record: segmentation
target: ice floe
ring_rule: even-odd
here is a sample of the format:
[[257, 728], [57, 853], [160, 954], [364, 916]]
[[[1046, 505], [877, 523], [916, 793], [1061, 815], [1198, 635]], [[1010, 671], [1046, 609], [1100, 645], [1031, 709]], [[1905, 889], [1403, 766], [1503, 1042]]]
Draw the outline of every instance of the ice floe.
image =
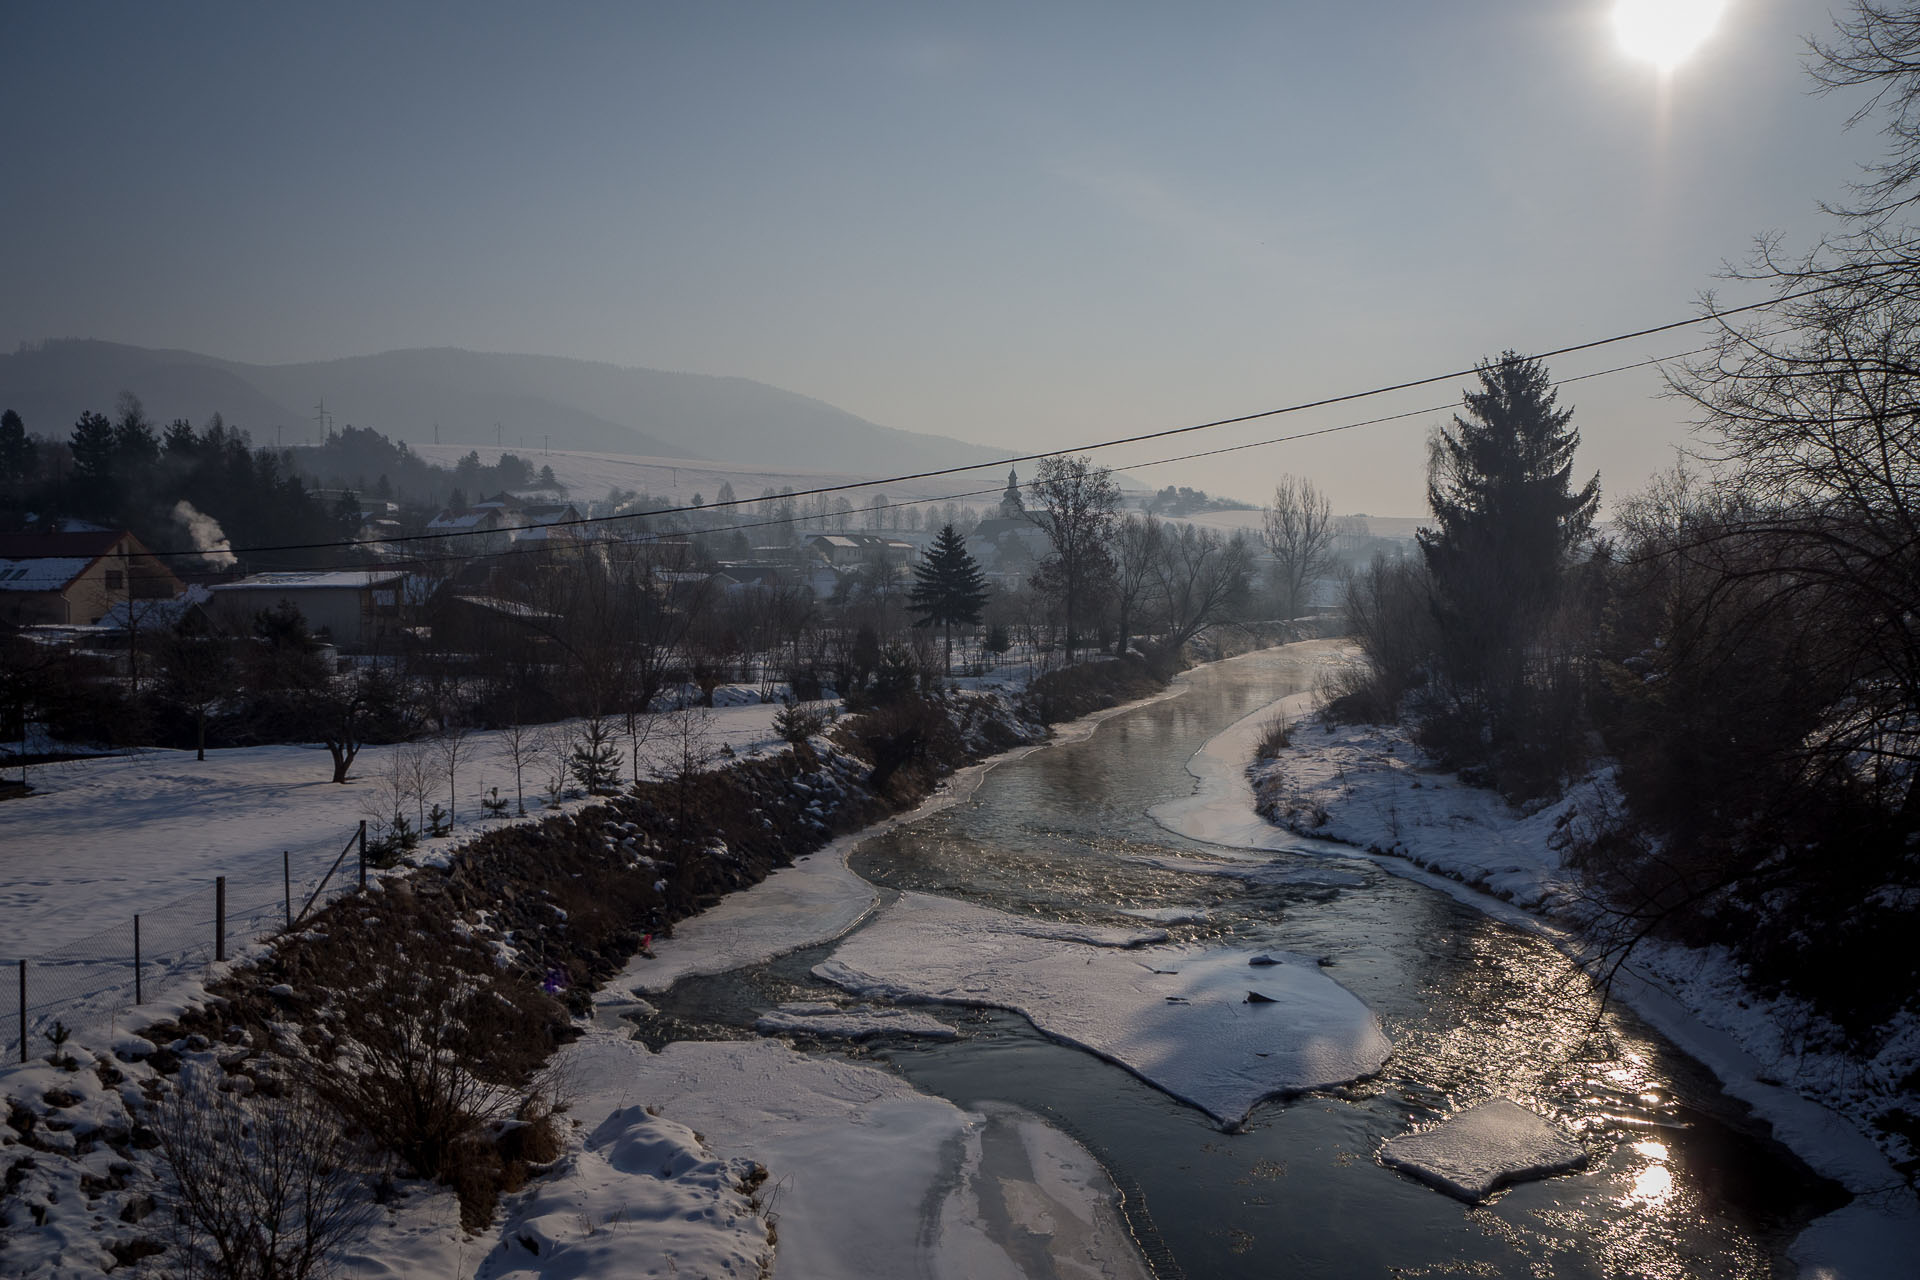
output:
[[1477, 1202], [1508, 1183], [1543, 1177], [1579, 1166], [1586, 1160], [1586, 1150], [1560, 1127], [1509, 1100], [1495, 1099], [1458, 1114], [1433, 1129], [1388, 1140], [1379, 1155], [1382, 1162], [1463, 1199]]
[[[813, 970], [816, 976], [866, 998], [928, 1001], [1003, 1008], [1020, 1013], [1047, 1035], [1097, 1053], [1231, 1127], [1264, 1098], [1352, 1081], [1379, 1069], [1392, 1048], [1370, 1009], [1306, 958], [1273, 951], [1276, 966], [1252, 967], [1247, 949], [1160, 945], [1164, 932], [1065, 925], [1025, 918], [931, 895], [906, 893]], [[1256, 991], [1266, 1002], [1248, 1003]]]
[[862, 1005], [848, 1007], [821, 1002], [799, 1002], [780, 1006], [760, 1016], [755, 1027], [764, 1033], [800, 1033], [826, 1037], [857, 1040], [880, 1035], [902, 1035], [931, 1039], [951, 1040], [958, 1036], [953, 1027], [927, 1014], [894, 1006]]

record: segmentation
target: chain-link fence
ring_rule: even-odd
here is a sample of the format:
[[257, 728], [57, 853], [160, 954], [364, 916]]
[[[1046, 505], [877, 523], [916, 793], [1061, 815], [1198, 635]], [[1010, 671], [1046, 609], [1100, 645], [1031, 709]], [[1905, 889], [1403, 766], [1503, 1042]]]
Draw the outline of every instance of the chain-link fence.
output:
[[156, 905], [128, 920], [50, 951], [8, 962], [9, 997], [0, 997], [0, 1006], [14, 1005], [0, 1030], [0, 1061], [20, 1061], [49, 1050], [56, 1023], [74, 1032], [97, 1031], [138, 1012], [138, 1006], [158, 999], [212, 961], [232, 957], [238, 948], [289, 927], [337, 896], [356, 890], [365, 878], [365, 823], [342, 846], [337, 840], [247, 860], [183, 897]]

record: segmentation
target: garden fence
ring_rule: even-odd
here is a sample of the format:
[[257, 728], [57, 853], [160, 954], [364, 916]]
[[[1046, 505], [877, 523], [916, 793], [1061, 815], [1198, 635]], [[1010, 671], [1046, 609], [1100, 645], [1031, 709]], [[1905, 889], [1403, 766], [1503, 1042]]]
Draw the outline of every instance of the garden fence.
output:
[[94, 1032], [137, 1022], [139, 1007], [158, 1000], [216, 960], [231, 959], [239, 948], [290, 928], [333, 899], [366, 885], [366, 824], [362, 821], [343, 846], [333, 842], [244, 860], [186, 896], [155, 905], [111, 927], [49, 951], [9, 962], [4, 985], [13, 989], [0, 1002], [14, 1005], [0, 1030], [0, 1062], [23, 1062], [50, 1051], [56, 1023], [74, 1032]]

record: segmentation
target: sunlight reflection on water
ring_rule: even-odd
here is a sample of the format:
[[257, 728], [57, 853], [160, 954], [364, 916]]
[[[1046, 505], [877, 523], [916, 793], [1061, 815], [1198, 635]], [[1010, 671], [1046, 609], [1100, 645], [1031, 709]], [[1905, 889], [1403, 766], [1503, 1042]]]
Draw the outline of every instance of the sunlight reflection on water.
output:
[[[1095, 1149], [1129, 1193], [1127, 1208], [1142, 1236], [1163, 1239], [1189, 1275], [1761, 1276], [1822, 1192], [1777, 1149], [1724, 1123], [1738, 1114], [1700, 1070], [1600, 998], [1592, 983], [1551, 945], [1360, 860], [1281, 854], [1266, 862], [1219, 861], [1219, 852], [1168, 834], [1144, 815], [1151, 805], [1183, 793], [1185, 760], [1210, 734], [1283, 693], [1251, 662], [1199, 672], [1188, 695], [1112, 719], [1086, 742], [1046, 750], [996, 770], [967, 802], [864, 843], [852, 858], [860, 874], [883, 886], [944, 894], [1012, 913], [1137, 927], [1136, 913], [1161, 920], [1176, 941], [1246, 944], [1309, 954], [1377, 1013], [1396, 1048], [1379, 1076], [1319, 1096], [1257, 1107], [1245, 1131], [1226, 1139], [1199, 1117], [1002, 1018], [971, 1015], [959, 1043], [883, 1046], [876, 1050], [923, 1086], [955, 1098], [995, 1098], [1039, 1109]], [[1381, 1166], [1373, 1157], [1387, 1138], [1504, 1095], [1571, 1131], [1591, 1153], [1586, 1171], [1514, 1187], [1470, 1209]], [[1246, 1168], [1292, 1169], [1283, 1198], [1248, 1193]], [[801, 968], [768, 990], [805, 983]]]

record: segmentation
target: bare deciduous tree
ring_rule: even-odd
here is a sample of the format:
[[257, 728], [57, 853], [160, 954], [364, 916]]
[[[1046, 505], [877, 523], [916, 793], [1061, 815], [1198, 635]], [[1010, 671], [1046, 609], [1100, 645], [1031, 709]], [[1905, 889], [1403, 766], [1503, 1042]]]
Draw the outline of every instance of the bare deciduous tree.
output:
[[1162, 542], [1163, 526], [1150, 512], [1142, 516], [1127, 516], [1119, 523], [1114, 540], [1115, 556], [1114, 596], [1118, 612], [1118, 633], [1115, 644], [1115, 655], [1126, 655], [1136, 621], [1136, 610], [1144, 596], [1164, 553]]
[[1274, 557], [1276, 594], [1282, 615], [1289, 619], [1299, 616], [1309, 602], [1312, 584], [1331, 571], [1335, 527], [1328, 498], [1304, 477], [1284, 474], [1276, 485], [1271, 503], [1263, 511], [1263, 537], [1267, 550]]
[[450, 826], [457, 818], [457, 770], [471, 743], [473, 731], [463, 726], [448, 724], [433, 740], [432, 747], [435, 759], [446, 778], [449, 798], [447, 822]]
[[1213, 531], [1182, 525], [1177, 534], [1165, 535], [1158, 569], [1160, 590], [1166, 616], [1166, 646], [1176, 650], [1208, 626], [1226, 619], [1246, 595], [1246, 578], [1252, 567], [1251, 555], [1244, 536], [1237, 534], [1226, 540]]
[[1064, 612], [1065, 640], [1069, 654], [1075, 649], [1088, 598], [1096, 584], [1104, 582], [1112, 568], [1106, 542], [1119, 505], [1119, 489], [1107, 468], [1096, 466], [1088, 456], [1075, 458], [1049, 457], [1041, 461], [1029, 489], [1033, 504], [1025, 514], [1046, 534], [1053, 548], [1035, 582], [1061, 598]]
[[535, 762], [541, 747], [539, 733], [534, 727], [520, 724], [516, 715], [513, 722], [502, 731], [499, 746], [499, 753], [511, 763], [515, 776], [516, 814], [525, 817], [523, 776], [525, 769]]

